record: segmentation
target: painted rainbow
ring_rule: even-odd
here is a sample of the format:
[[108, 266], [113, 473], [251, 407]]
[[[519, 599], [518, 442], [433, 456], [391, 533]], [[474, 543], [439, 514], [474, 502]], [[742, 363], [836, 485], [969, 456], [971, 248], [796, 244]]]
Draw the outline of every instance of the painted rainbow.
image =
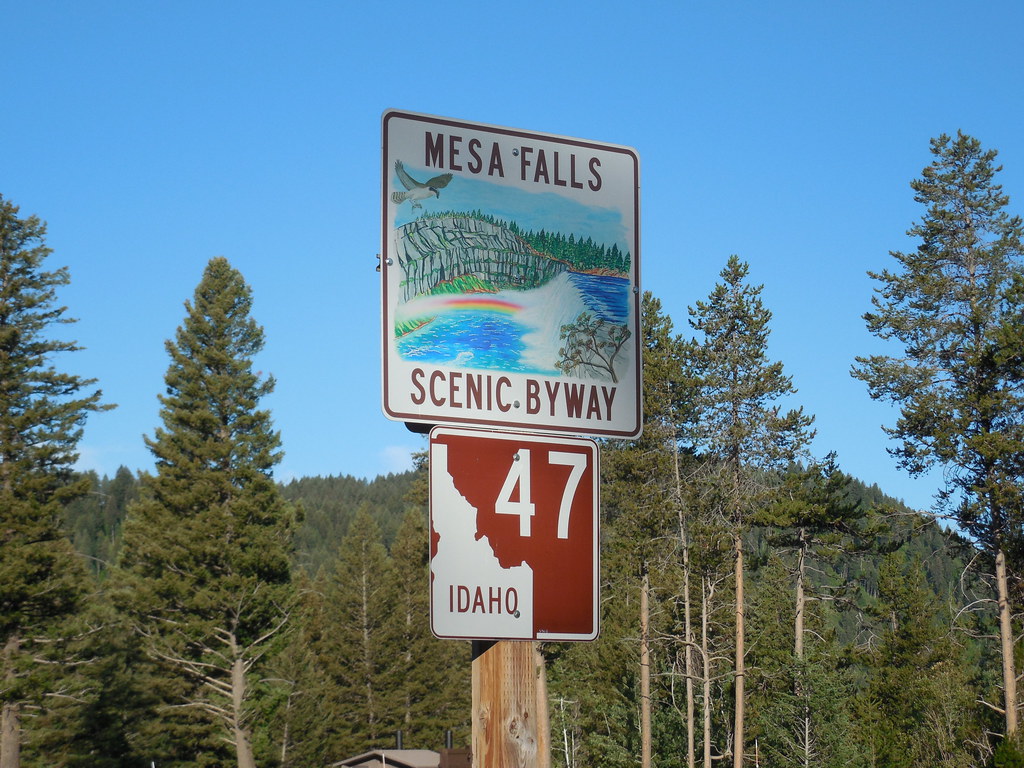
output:
[[522, 310], [522, 306], [513, 302], [502, 299], [471, 296], [463, 296], [444, 300], [442, 304], [446, 308], [460, 310], [488, 311], [512, 314]]

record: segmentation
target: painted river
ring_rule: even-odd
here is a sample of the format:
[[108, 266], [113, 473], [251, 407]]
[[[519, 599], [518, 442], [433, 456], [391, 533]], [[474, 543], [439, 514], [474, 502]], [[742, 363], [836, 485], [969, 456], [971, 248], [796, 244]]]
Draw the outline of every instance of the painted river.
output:
[[560, 275], [542, 287], [526, 291], [507, 290], [492, 294], [468, 294], [414, 300], [399, 307], [400, 317], [430, 316], [433, 320], [396, 340], [398, 353], [408, 361], [463, 368], [557, 375], [561, 327], [574, 322], [581, 313], [587, 312], [610, 323], [619, 325], [629, 323], [630, 285], [626, 278], [568, 272]]

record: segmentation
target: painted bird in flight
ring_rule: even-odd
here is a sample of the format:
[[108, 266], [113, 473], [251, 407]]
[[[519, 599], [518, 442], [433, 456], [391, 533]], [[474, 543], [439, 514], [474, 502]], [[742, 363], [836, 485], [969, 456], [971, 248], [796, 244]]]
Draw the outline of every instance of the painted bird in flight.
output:
[[412, 208], [422, 208], [420, 201], [433, 195], [439, 198], [439, 190], [447, 185], [452, 179], [452, 173], [442, 174], [432, 178], [425, 183], [421, 183], [412, 178], [405, 170], [401, 160], [396, 160], [395, 169], [400, 181], [407, 191], [394, 191], [391, 198], [394, 203], [399, 204], [406, 200], [412, 201]]

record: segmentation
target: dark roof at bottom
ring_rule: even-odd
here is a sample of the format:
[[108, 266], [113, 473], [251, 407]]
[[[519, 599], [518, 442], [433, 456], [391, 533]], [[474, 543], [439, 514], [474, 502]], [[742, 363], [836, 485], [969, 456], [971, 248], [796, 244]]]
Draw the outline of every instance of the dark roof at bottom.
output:
[[333, 764], [332, 766], [350, 768], [438, 768], [440, 763], [440, 753], [432, 750], [416, 749], [377, 749]]

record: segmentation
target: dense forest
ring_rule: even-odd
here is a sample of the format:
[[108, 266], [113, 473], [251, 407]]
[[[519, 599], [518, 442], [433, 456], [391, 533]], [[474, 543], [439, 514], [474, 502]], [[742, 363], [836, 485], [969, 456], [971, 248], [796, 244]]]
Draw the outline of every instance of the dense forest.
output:
[[[910, 233], [917, 245], [881, 274], [867, 328], [893, 344], [894, 354], [858, 358], [852, 373], [901, 414], [890, 433], [895, 461], [913, 475], [941, 465], [944, 482], [934, 514], [912, 509], [841, 470], [841, 456], [811, 454], [815, 418], [804, 412], [782, 363], [768, 357], [771, 314], [742, 259], [729, 257], [711, 294], [688, 309], [689, 334], [680, 334], [654, 294], [642, 296], [643, 434], [635, 440], [601, 443], [601, 635], [595, 642], [541, 644], [553, 767], [804, 766], [1005, 768], [1024, 764], [1018, 721], [1024, 515], [1024, 227], [995, 182], [994, 153], [962, 133], [932, 140], [933, 162], [911, 186], [927, 211]], [[439, 641], [428, 632], [428, 467], [422, 454], [414, 471], [370, 480], [343, 476], [274, 481], [283, 446], [262, 401], [276, 382], [252, 368], [264, 331], [251, 316], [252, 290], [224, 257], [210, 260], [171, 341], [158, 427], [145, 440], [155, 462], [147, 473], [121, 467], [113, 478], [73, 471], [83, 423], [106, 406], [96, 381], [62, 374], [53, 362], [78, 347], [58, 339], [64, 311], [55, 294], [70, 278], [65, 270], [46, 270], [45, 225], [0, 197], [0, 768], [28, 766], [325, 766], [404, 736], [405, 747], [440, 749], [449, 731], [459, 747], [470, 741], [470, 652], [467, 642]]]

